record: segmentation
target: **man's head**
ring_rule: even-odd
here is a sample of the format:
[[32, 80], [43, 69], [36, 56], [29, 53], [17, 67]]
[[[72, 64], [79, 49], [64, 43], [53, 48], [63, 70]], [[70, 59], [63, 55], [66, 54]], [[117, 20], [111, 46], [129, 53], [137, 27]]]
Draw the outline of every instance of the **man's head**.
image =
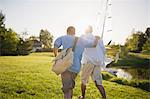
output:
[[70, 35], [75, 35], [75, 27], [71, 26], [70, 25], [67, 29], [67, 34]]
[[92, 33], [93, 31], [93, 29], [91, 25], [90, 25], [86, 28], [85, 33]]

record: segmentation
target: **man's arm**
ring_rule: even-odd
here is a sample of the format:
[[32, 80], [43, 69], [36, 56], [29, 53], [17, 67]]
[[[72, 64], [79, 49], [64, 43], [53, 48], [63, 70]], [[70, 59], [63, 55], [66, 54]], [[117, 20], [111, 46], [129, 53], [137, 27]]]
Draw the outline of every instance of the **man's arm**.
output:
[[53, 51], [54, 53], [55, 58], [56, 57], [58, 53], [58, 48], [54, 47]]
[[99, 40], [100, 38], [101, 37], [96, 35], [95, 38]]
[[58, 51], [62, 44], [62, 42], [61, 37], [60, 37], [56, 39], [54, 43], [54, 49], [53, 50], [55, 58], [58, 54]]

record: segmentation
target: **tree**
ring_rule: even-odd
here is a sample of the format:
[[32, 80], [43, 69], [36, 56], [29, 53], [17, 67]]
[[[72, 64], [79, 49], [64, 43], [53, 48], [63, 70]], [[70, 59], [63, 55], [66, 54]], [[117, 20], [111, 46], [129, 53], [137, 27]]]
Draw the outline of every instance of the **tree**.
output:
[[17, 33], [15, 32], [11, 29], [10, 29], [6, 31], [5, 30], [4, 34], [1, 35], [3, 39], [1, 39], [1, 55], [15, 55], [17, 44], [19, 41], [18, 36], [17, 38]]
[[4, 36], [5, 32], [6, 31], [4, 22], [5, 18], [5, 17], [1, 11], [0, 14], [0, 56], [2, 52], [1, 50], [2, 48], [2, 41], [4, 40]]
[[142, 52], [145, 53], [149, 53], [150, 55], [150, 28], [148, 27], [145, 32], [145, 37], [146, 41], [142, 48]]
[[[143, 50], [143, 46], [145, 50], [147, 49], [145, 48], [147, 45], [144, 44], [150, 41], [148, 41], [150, 37], [150, 28], [147, 28], [145, 33], [144, 33], [140, 31], [138, 31], [132, 34], [130, 38], [127, 39], [125, 45], [128, 50], [134, 52], [140, 52]], [[144, 46], [145, 45], [145, 47]]]
[[145, 42], [146, 42], [145, 33], [141, 32], [137, 33], [139, 34], [139, 39], [137, 43], [138, 43], [138, 51], [142, 51], [142, 48]]
[[144, 53], [146, 53], [150, 54], [150, 38], [149, 41], [148, 39], [142, 48], [142, 52]]
[[11, 29], [6, 29], [5, 26], [4, 22], [5, 18], [5, 17], [2, 13], [1, 11], [0, 14], [0, 55], [24, 55], [29, 54], [31, 49], [30, 47], [31, 45], [29, 41], [24, 41], [22, 37], [21, 39], [16, 32], [15, 32]]
[[18, 41], [19, 41], [17, 37], [17, 33], [12, 30], [13, 29], [8, 29], [8, 31], [5, 27], [5, 23], [4, 25], [5, 17], [4, 15], [1, 11], [0, 14], [0, 53], [1, 51], [0, 55], [14, 55], [16, 50], [16, 48]]
[[52, 46], [53, 39], [53, 35], [51, 35], [51, 33], [47, 30], [43, 30], [43, 28], [40, 32], [40, 37], [39, 35], [40, 38], [40, 40], [43, 44], [45, 49], [46, 48], [51, 48]]
[[145, 35], [147, 39], [150, 38], [150, 27], [148, 27], [145, 32]]
[[137, 51], [138, 49], [138, 48], [139, 34], [137, 33], [133, 33], [130, 38], [127, 39], [125, 44], [126, 48], [130, 51]]
[[39, 40], [39, 37], [34, 36], [30, 36], [29, 39], [30, 40]]
[[17, 50], [16, 51], [17, 55], [26, 55], [30, 54], [30, 53], [32, 49], [32, 42], [29, 40], [23, 40], [23, 38], [20, 38], [20, 39], [17, 45]]

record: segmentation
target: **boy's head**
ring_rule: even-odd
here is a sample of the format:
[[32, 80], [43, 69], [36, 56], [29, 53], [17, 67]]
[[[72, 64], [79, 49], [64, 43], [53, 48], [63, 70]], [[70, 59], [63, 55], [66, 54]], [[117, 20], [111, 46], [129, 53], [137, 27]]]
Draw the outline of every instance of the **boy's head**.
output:
[[71, 26], [70, 25], [67, 29], [67, 34], [70, 35], [75, 35], [75, 27]]
[[85, 29], [85, 33], [92, 33], [93, 31], [93, 29], [91, 25], [87, 26], [87, 28]]

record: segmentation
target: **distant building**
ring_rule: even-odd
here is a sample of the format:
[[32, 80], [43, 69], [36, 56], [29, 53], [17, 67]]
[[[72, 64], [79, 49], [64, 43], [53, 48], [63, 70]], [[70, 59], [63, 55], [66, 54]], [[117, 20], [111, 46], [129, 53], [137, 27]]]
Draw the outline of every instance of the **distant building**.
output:
[[37, 40], [31, 40], [33, 45], [32, 46], [32, 52], [41, 51], [42, 50], [42, 46], [43, 46], [42, 42], [41, 42]]

